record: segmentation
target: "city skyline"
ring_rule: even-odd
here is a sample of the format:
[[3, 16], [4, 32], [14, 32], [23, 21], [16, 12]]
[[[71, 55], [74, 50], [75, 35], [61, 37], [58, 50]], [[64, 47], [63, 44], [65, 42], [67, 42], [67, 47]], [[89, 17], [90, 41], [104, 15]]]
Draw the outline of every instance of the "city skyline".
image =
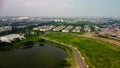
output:
[[120, 6], [119, 3], [120, 1], [118, 0], [98, 0], [100, 1], [96, 0], [71, 0], [73, 1], [67, 0], [5, 0], [1, 0], [0, 3], [0, 16], [120, 16], [120, 7], [117, 6]]

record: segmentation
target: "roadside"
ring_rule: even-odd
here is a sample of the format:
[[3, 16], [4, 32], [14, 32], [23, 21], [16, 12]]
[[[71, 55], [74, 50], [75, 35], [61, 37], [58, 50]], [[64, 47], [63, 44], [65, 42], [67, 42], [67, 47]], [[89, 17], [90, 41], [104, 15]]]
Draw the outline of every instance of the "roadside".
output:
[[75, 61], [77, 65], [77, 68], [87, 68], [89, 67], [85, 64], [84, 57], [82, 57], [80, 53], [77, 48], [76, 48], [71, 45], [70, 45], [60, 42], [53, 40], [47, 39], [49, 38], [41, 37], [43, 39], [53, 42], [63, 45], [64, 45], [72, 49], [74, 56]]

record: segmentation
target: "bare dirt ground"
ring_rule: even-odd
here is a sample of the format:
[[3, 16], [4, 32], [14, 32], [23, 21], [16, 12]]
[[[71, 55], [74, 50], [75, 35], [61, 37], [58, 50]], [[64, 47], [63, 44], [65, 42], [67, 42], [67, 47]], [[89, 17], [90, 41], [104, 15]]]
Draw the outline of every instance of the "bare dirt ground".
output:
[[82, 36], [90, 38], [97, 39], [102, 41], [107, 42], [111, 44], [113, 44], [118, 47], [120, 47], [120, 41], [112, 39], [100, 37], [99, 36], [95, 36], [95, 35], [91, 33], [87, 33], [83, 35]]

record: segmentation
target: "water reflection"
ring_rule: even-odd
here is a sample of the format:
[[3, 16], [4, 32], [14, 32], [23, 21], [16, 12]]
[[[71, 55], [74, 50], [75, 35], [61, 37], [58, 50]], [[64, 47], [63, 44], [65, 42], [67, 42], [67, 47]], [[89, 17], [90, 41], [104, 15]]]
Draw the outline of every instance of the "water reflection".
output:
[[45, 46], [40, 47], [42, 46], [36, 45], [32, 46], [23, 48], [24, 49], [19, 49], [9, 50], [4, 52], [0, 51], [0, 68], [58, 68], [61, 61], [65, 59], [66, 55], [65, 51], [62, 50], [58, 48], [45, 44], [43, 45]]
[[3, 52], [12, 50], [14, 49], [4, 48], [0, 47], [0, 52]]
[[23, 46], [22, 49], [28, 49], [33, 47], [33, 45], [28, 45], [30, 46]]
[[43, 43], [37, 45], [41, 46], [45, 46], [45, 44], [41, 44]]

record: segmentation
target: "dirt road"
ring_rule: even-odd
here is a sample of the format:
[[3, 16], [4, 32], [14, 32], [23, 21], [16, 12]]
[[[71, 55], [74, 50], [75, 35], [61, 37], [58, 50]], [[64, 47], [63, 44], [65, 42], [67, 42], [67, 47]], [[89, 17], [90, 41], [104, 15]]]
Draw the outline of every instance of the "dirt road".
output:
[[120, 41], [115, 40], [107, 38], [99, 37], [100, 36], [96, 36], [93, 34], [90, 33], [86, 34], [82, 35], [82, 36], [90, 38], [97, 39], [102, 41], [107, 42], [111, 44], [113, 44], [118, 47], [120, 47]]

